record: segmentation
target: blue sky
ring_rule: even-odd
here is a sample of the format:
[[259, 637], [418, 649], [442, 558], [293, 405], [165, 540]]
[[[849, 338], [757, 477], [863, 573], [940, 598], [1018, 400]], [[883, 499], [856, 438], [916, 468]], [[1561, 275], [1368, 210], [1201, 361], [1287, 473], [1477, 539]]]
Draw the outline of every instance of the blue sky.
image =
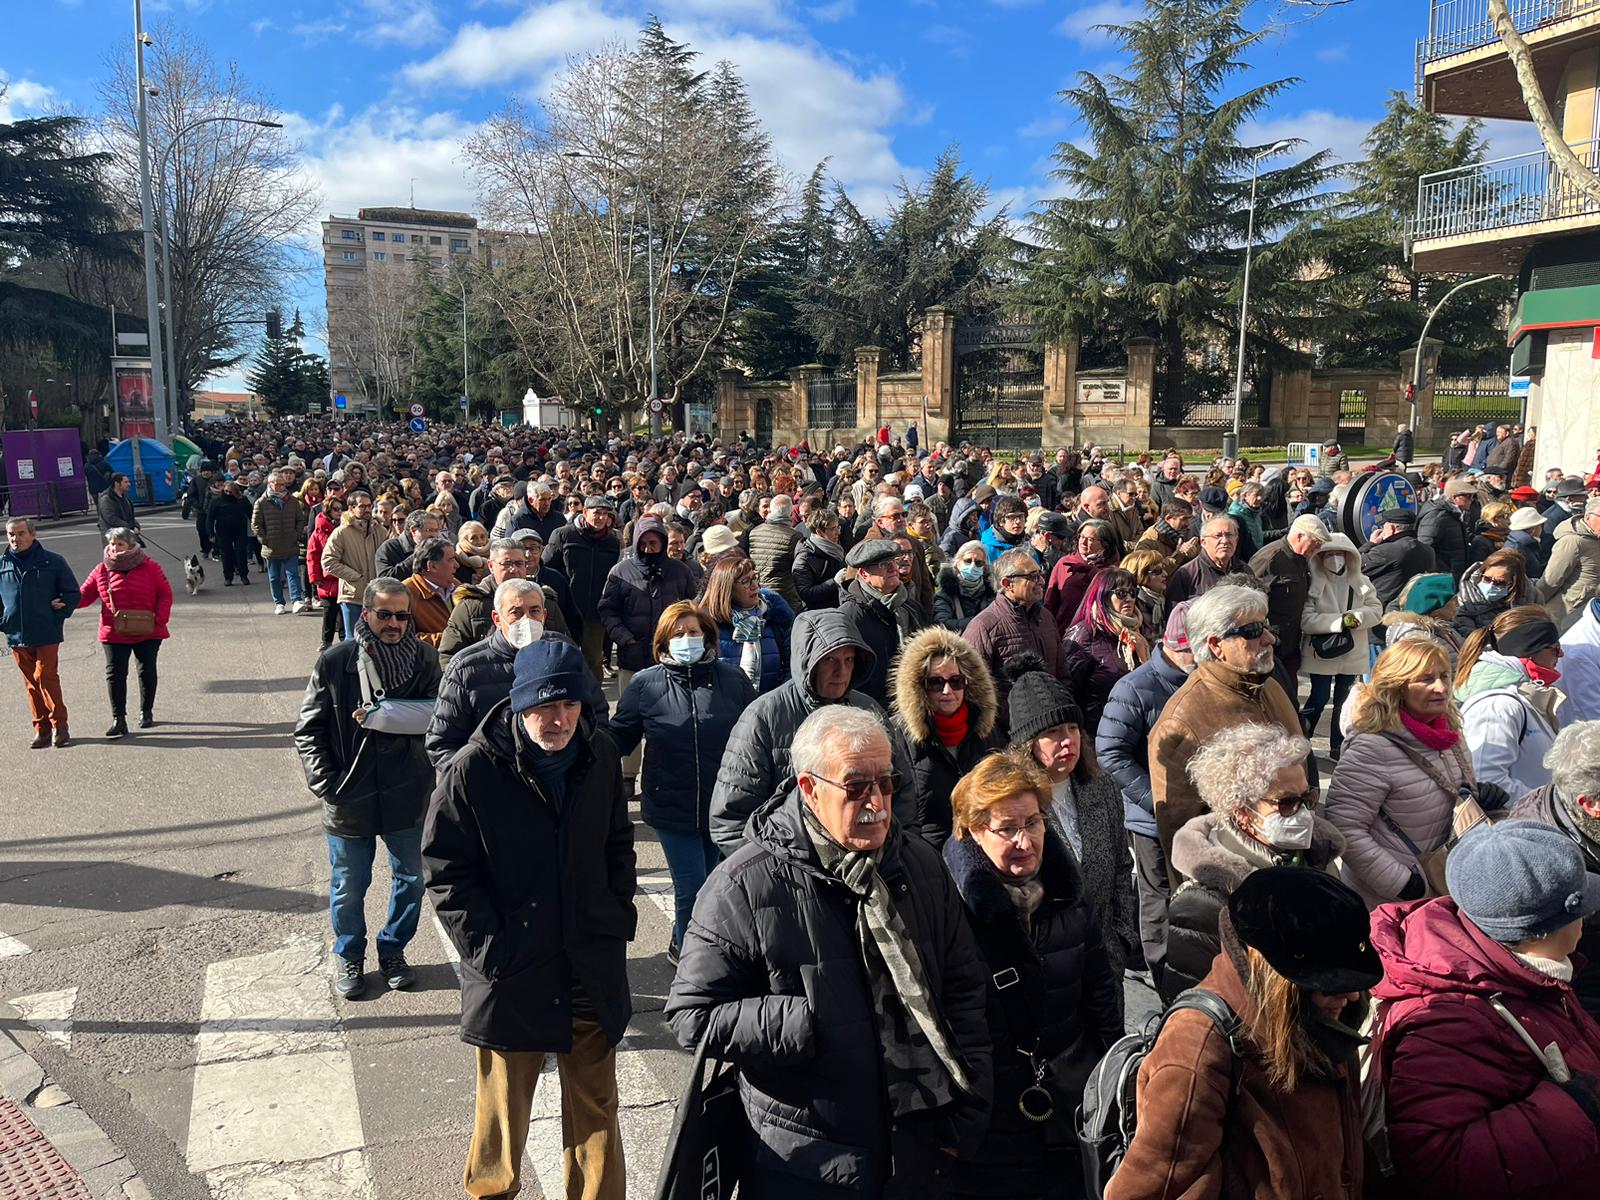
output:
[[[413, 178], [417, 206], [473, 209], [473, 191], [458, 149], [475, 125], [514, 97], [535, 101], [566, 57], [633, 34], [647, 11], [658, 12], [670, 35], [738, 66], [784, 166], [800, 178], [822, 157], [863, 208], [880, 211], [900, 176], [916, 177], [953, 141], [968, 164], [1014, 212], [1056, 193], [1048, 175], [1054, 143], [1075, 133], [1071, 111], [1056, 95], [1081, 72], [1115, 69], [1117, 47], [1093, 27], [1140, 11], [1125, 0], [714, 0], [519, 0], [278, 0], [147, 0], [146, 24], [169, 21], [189, 27], [222, 58], [233, 58], [282, 110], [328, 213], [409, 201]], [[1250, 12], [1252, 26], [1273, 26], [1243, 81], [1298, 76], [1253, 135], [1264, 143], [1288, 136], [1352, 159], [1391, 89], [1411, 88], [1415, 39], [1427, 29], [1424, 0], [1398, 4], [1353, 0], [1308, 20], [1306, 9], [1261, 3]], [[10, 0], [0, 73], [12, 86], [0, 118], [63, 107], [91, 114], [108, 57], [131, 52], [132, 0]], [[1510, 124], [1489, 131], [1494, 153], [1516, 153], [1537, 145], [1530, 127]], [[321, 271], [313, 268], [288, 297], [319, 323]]]

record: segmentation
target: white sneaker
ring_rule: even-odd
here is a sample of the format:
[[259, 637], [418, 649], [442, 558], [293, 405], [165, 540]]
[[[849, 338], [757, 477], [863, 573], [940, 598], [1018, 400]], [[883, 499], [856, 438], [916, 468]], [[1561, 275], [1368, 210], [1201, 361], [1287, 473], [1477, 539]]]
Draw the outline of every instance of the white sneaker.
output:
[[293, 602], [292, 608], [292, 612], [297, 615], [303, 613], [307, 607], [307, 603], [303, 600]]
[[286, 606], [281, 603], [275, 605], [274, 615], [284, 615], [287, 611]]

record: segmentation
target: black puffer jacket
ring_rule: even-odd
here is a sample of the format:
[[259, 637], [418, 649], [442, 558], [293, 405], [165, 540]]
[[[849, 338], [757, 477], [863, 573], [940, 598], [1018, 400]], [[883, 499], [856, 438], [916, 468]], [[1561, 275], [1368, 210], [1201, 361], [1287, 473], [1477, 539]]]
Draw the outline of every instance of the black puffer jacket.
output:
[[209, 535], [216, 541], [233, 545], [249, 533], [252, 507], [243, 496], [230, 496], [225, 492], [217, 496], [211, 497], [204, 511], [204, 518], [209, 524]]
[[835, 575], [845, 567], [845, 549], [838, 544], [825, 541], [808, 532], [797, 546], [794, 555], [793, 578], [801, 603], [806, 610], [838, 607], [842, 589], [834, 581]]
[[[516, 648], [495, 628], [482, 640], [455, 654], [443, 672], [433, 716], [424, 739], [426, 754], [440, 774], [466, 744], [491, 709], [508, 698], [513, 681]], [[607, 702], [599, 682], [586, 672], [585, 715], [601, 729], [607, 728]], [[542, 640], [572, 640], [547, 630]]]
[[749, 842], [713, 872], [698, 897], [665, 1011], [681, 1044], [690, 1049], [709, 1037], [711, 1050], [739, 1068], [745, 1112], [756, 1135], [751, 1168], [741, 1183], [741, 1194], [768, 1200], [819, 1200], [823, 1197], [924, 1195], [942, 1190], [934, 1174], [950, 1162], [941, 1145], [971, 1153], [980, 1140], [992, 1077], [986, 1002], [987, 978], [953, 882], [932, 848], [892, 825], [877, 867], [913, 942], [948, 1035], [981, 1097], [917, 1124], [890, 1125], [881, 1071], [879, 1029], [855, 924], [856, 903], [841, 884], [822, 870], [804, 822], [797, 788], [765, 808], [752, 822]]
[[620, 1040], [632, 1013], [625, 944], [634, 937], [636, 872], [633, 832], [622, 783], [620, 755], [610, 737], [583, 718], [575, 737], [580, 744], [563, 806], [551, 803], [526, 767], [526, 735], [508, 700], [495, 707], [438, 784], [428, 810], [422, 845], [423, 863], [434, 907], [460, 957], [462, 1039], [469, 1044], [505, 1052], [570, 1052], [576, 983], [612, 1045]]
[[1420, 542], [1430, 547], [1434, 551], [1437, 571], [1449, 573], [1459, 580], [1468, 563], [1468, 526], [1476, 521], [1476, 505], [1465, 516], [1454, 505], [1451, 500], [1441, 496], [1422, 506], [1419, 512], [1417, 535]]
[[[1062, 1097], [1080, 1093], [1091, 1068], [1122, 1033], [1120, 980], [1113, 974], [1092, 903], [1085, 897], [1079, 871], [1068, 849], [1051, 833], [1046, 835], [1039, 878], [1046, 895], [1025, 929], [1001, 876], [972, 837], [945, 842], [943, 856], [964, 904], [989, 980], [987, 1022], [993, 1046], [994, 1083], [990, 1125], [979, 1149], [957, 1160], [947, 1188], [952, 1195], [1019, 1197], [1054, 1195], [1062, 1180], [1079, 1172], [1073, 1137], [1073, 1107]], [[1040, 1062], [1057, 1059], [1062, 1069], [1051, 1089], [1059, 1088], [1054, 1119], [1046, 1124], [1027, 1119], [1018, 1109], [1018, 1097], [1034, 1081], [1028, 1051]], [[994, 985], [995, 978], [1016, 979], [1003, 993]]]
[[388, 577], [403, 580], [410, 577], [417, 544], [409, 532], [396, 535], [384, 541], [378, 548], [375, 561], [376, 574], [373, 578]]
[[926, 624], [907, 585], [901, 585], [904, 599], [892, 610], [881, 601], [867, 594], [858, 579], [845, 589], [839, 610], [853, 621], [862, 639], [872, 650], [875, 660], [872, 670], [863, 676], [858, 673], [855, 686], [883, 707], [888, 706], [888, 672], [902, 642]]
[[637, 671], [622, 694], [610, 728], [624, 756], [644, 740], [645, 746], [641, 783], [643, 820], [653, 828], [701, 834], [708, 833], [710, 807], [721, 761], [735, 723], [757, 696], [744, 672], [719, 660], [713, 651], [709, 659], [689, 666], [666, 662]]
[[[422, 819], [434, 778], [420, 736], [410, 737], [365, 731], [352, 718], [363, 700], [356, 662], [361, 642], [353, 638], [338, 643], [320, 655], [311, 674], [293, 736], [310, 791], [323, 802], [323, 822], [326, 832], [343, 837], [367, 837], [414, 828]], [[431, 699], [438, 696], [441, 674], [434, 649], [423, 643], [420, 668], [410, 684], [387, 694], [394, 699]]]
[[666, 608], [679, 601], [695, 599], [696, 589], [693, 573], [685, 563], [667, 558], [664, 552], [652, 567], [637, 553], [641, 536], [654, 532], [665, 547], [667, 531], [659, 518], [647, 516], [636, 521], [632, 542], [633, 556], [617, 564], [604, 581], [597, 611], [610, 639], [617, 644], [620, 668], [639, 672], [653, 665], [651, 646], [657, 625]]
[[542, 562], [566, 577], [571, 592], [563, 600], [572, 606], [566, 613], [569, 628], [581, 630], [585, 616], [596, 614], [608, 575], [620, 558], [620, 542], [615, 532], [610, 530], [597, 537], [587, 525], [568, 523], [548, 538]]
[[[459, 585], [454, 592], [454, 605], [438, 647], [441, 666], [447, 668], [453, 656], [482, 641], [493, 628], [491, 617], [496, 586], [492, 576], [487, 576], [478, 583]], [[546, 631], [566, 635], [570, 632], [553, 590], [544, 587], [546, 614], [543, 623]]]
[[[797, 616], [791, 630], [790, 679], [747, 706], [730, 735], [718, 773], [711, 808], [711, 836], [726, 857], [743, 845], [748, 818], [790, 783], [789, 748], [801, 723], [825, 702], [811, 689], [812, 673], [821, 659], [834, 650], [852, 646], [857, 652], [851, 689], [840, 702], [884, 716], [881, 706], [858, 690], [856, 685], [874, 668], [875, 658], [850, 619], [837, 610], [824, 609]], [[902, 779], [909, 779], [911, 768], [900, 739], [895, 736], [895, 773]], [[898, 791], [893, 809], [896, 820], [909, 820], [906, 788]]]
[[940, 569], [936, 583], [933, 607], [935, 622], [957, 633], [964, 632], [972, 620], [995, 600], [996, 593], [991, 574], [986, 576], [977, 594], [970, 594], [962, 589], [959, 573], [953, 566], [947, 565]]

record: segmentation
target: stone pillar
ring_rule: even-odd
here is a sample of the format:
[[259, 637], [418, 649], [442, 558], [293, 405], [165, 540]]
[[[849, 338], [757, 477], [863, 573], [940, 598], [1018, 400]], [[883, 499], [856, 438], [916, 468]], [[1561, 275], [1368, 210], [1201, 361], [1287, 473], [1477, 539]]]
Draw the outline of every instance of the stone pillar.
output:
[[881, 348], [874, 346], [863, 346], [855, 349], [856, 375], [856, 437], [872, 443], [881, 423], [879, 378], [883, 353]]
[[[1271, 394], [1272, 426], [1286, 442], [1311, 440], [1310, 396], [1311, 372], [1307, 369], [1275, 370], [1272, 377]], [[1314, 440], [1321, 441], [1321, 435]]]
[[790, 376], [793, 412], [796, 425], [803, 430], [809, 429], [812, 423], [809, 405], [809, 383], [824, 372], [820, 364], [805, 364], [791, 369]]
[[[1416, 447], [1442, 446], [1447, 439], [1460, 430], [1436, 427], [1434, 421], [1434, 387], [1438, 374], [1437, 366], [1443, 343], [1439, 339], [1427, 338], [1424, 344], [1422, 366], [1426, 385], [1419, 388], [1416, 397], [1417, 418], [1413, 432]], [[1405, 386], [1412, 381], [1416, 358], [1414, 349], [1401, 356], [1400, 366], [1401, 392], [1403, 398]], [[1402, 398], [1403, 420], [1407, 418], [1410, 407]]]
[[922, 382], [926, 405], [927, 428], [922, 431], [924, 445], [932, 445], [941, 440], [948, 441], [955, 422], [955, 347], [956, 317], [947, 309], [937, 306], [925, 311], [922, 324], [921, 351]]
[[1043, 359], [1044, 382], [1041, 445], [1048, 459], [1057, 447], [1077, 445], [1076, 383], [1079, 342], [1075, 337], [1064, 341], [1052, 340], [1045, 343]]
[[1156, 432], [1153, 423], [1156, 353], [1159, 344], [1154, 338], [1129, 338], [1125, 344], [1128, 362], [1125, 389], [1127, 422], [1131, 433], [1140, 429], [1149, 431], [1151, 445], [1156, 446]]
[[717, 422], [725, 437], [735, 437], [738, 430], [745, 427], [741, 422], [744, 418], [738, 402], [744, 375], [738, 368], [723, 368], [717, 372]]

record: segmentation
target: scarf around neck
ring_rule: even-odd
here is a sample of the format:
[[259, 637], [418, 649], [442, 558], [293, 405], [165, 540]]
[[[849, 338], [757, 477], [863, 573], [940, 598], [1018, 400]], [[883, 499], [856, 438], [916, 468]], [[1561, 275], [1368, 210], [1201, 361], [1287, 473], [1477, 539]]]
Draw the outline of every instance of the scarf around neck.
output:
[[1426, 723], [1418, 720], [1402, 708], [1399, 714], [1402, 726], [1423, 745], [1429, 749], [1440, 752], [1446, 751], [1455, 745], [1461, 738], [1460, 732], [1450, 729], [1446, 716], [1441, 715]]
[[355, 631], [360, 651], [370, 657], [377, 669], [380, 684], [386, 694], [403, 687], [414, 677], [422, 659], [422, 644], [408, 623], [406, 632], [399, 642], [391, 645], [383, 642], [363, 618], [355, 621]]
[[129, 571], [141, 565], [148, 557], [143, 547], [136, 545], [120, 554], [113, 551], [108, 543], [103, 553], [103, 561], [109, 570], [121, 573]]
[[552, 803], [559, 813], [565, 810], [570, 793], [568, 784], [570, 772], [577, 759], [579, 742], [576, 731], [563, 750], [549, 753], [534, 742], [519, 714], [512, 710], [508, 715], [512, 723], [514, 740], [520, 761]]
[[930, 720], [939, 741], [948, 748], [953, 749], [961, 744], [966, 738], [969, 726], [970, 710], [968, 703], [964, 701], [955, 713], [945, 716], [929, 709]]
[[892, 897], [877, 868], [881, 851], [851, 852], [828, 833], [806, 802], [800, 802], [804, 826], [824, 871], [842, 884], [856, 902], [855, 924], [859, 945], [872, 992], [881, 1045], [886, 1088], [892, 1112], [896, 1115], [939, 1109], [955, 1101], [957, 1092], [974, 1095], [963, 1063], [943, 1028], [916, 945], [895, 909]]

